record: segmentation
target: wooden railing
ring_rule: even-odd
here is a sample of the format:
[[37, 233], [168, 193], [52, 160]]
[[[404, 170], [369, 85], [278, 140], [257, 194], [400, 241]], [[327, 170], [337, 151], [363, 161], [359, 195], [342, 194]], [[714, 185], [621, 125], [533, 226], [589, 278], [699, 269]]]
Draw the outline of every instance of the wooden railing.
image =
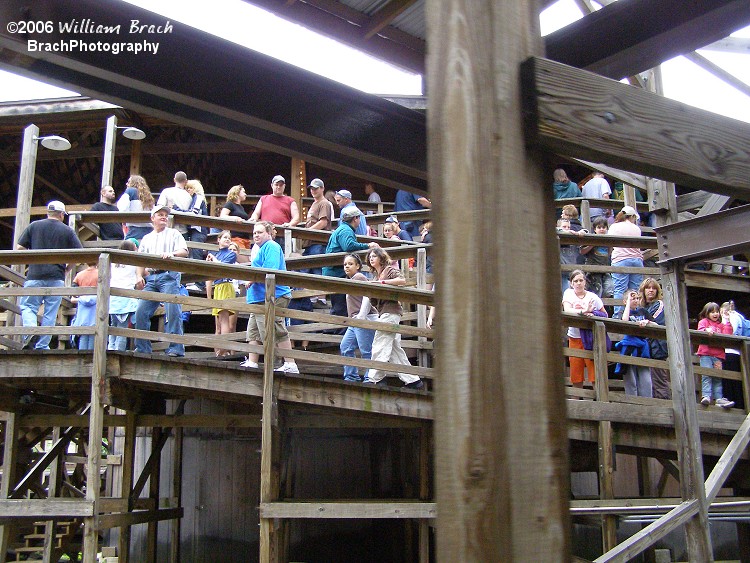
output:
[[[246, 304], [243, 298], [220, 300], [143, 291], [109, 288], [109, 295], [176, 303], [192, 311], [207, 311], [214, 307], [230, 308], [239, 314], [258, 313], [317, 323], [316, 327], [321, 330], [348, 326], [399, 333], [420, 350], [430, 350], [433, 331], [425, 327], [425, 307], [433, 304], [433, 292], [425, 289], [396, 287], [293, 272], [274, 271], [243, 266], [197, 261], [186, 258], [175, 258], [166, 262], [157, 256], [113, 250], [74, 250], [62, 253], [55, 251], [0, 252], [0, 263], [14, 264], [71, 262], [88, 263], [99, 260], [99, 286], [109, 286], [110, 267], [102, 268], [102, 258], [107, 257], [111, 262], [157, 269], [168, 269], [198, 278], [209, 279], [229, 278], [264, 283], [270, 288], [265, 304]], [[417, 306], [417, 326], [398, 325], [276, 307], [273, 291], [277, 283], [321, 294], [342, 293], [392, 299]], [[96, 303], [98, 324], [94, 327], [32, 327], [10, 326], [0, 327], [0, 335], [7, 337], [22, 335], [103, 335], [106, 349], [106, 336], [112, 335], [151, 340], [155, 342], [174, 342], [201, 349], [223, 349], [237, 352], [266, 354], [266, 363], [271, 365], [279, 350], [273, 347], [253, 345], [244, 342], [244, 332], [218, 336], [213, 334], [192, 333], [176, 335], [140, 330], [108, 327], [109, 299]], [[284, 351], [282, 355], [304, 362], [336, 366], [344, 364], [414, 374], [426, 379], [432, 379], [432, 369], [424, 366], [394, 366], [384, 362], [342, 357], [337, 353], [333, 354], [298, 350]], [[0, 290], [0, 296], [5, 297], [28, 295], [58, 295], [73, 296], [97, 294], [97, 288], [32, 288], [13, 287]], [[291, 338], [307, 339], [307, 333], [291, 333]], [[424, 254], [423, 249], [419, 255], [423, 268]], [[328, 339], [338, 343], [339, 338]], [[415, 316], [407, 313], [407, 319]]]

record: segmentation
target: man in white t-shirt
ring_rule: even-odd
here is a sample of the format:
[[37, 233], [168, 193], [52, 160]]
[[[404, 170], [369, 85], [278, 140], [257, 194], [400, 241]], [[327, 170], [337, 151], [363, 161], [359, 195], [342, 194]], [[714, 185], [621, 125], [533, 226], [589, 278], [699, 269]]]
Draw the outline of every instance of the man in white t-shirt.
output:
[[[175, 185], [172, 187], [168, 187], [163, 189], [157, 201], [157, 205], [167, 206], [169, 209], [182, 212], [187, 212], [191, 210], [192, 196], [186, 191], [187, 177], [186, 173], [182, 171], [178, 171], [175, 175], [174, 179]], [[180, 224], [175, 227], [180, 233], [184, 235], [188, 232], [189, 225]]]
[[[168, 227], [170, 208], [164, 205], [156, 205], [151, 212], [151, 220], [155, 230], [144, 236], [138, 248], [139, 253], [158, 255], [163, 260], [167, 261], [175, 257], [188, 257], [188, 250], [186, 242], [180, 231]], [[181, 278], [180, 272], [169, 270], [169, 263], [165, 262], [163, 268], [156, 269], [137, 267], [136, 284], [144, 284], [143, 290], [175, 295], [179, 294]], [[166, 313], [165, 326], [165, 333], [183, 335], [183, 330], [181, 305], [174, 303], [164, 303]], [[135, 315], [135, 328], [139, 330], [150, 330], [150, 319], [159, 305], [156, 301], [140, 299]], [[135, 348], [136, 352], [152, 353], [151, 340], [135, 339]], [[168, 356], [179, 357], [184, 356], [184, 345], [170, 342], [167, 351]]]
[[[582, 188], [582, 198], [609, 199], [612, 192], [608, 181], [604, 178], [604, 174], [599, 172], [594, 172], [593, 178], [586, 182]], [[609, 216], [609, 210], [596, 207], [590, 207], [590, 218], [592, 222], [597, 216]]]

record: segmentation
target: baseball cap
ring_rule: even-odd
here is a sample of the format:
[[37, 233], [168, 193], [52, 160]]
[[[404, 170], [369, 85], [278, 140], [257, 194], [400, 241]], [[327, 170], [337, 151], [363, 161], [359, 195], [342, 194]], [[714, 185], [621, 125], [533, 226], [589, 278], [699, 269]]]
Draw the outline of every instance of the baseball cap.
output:
[[633, 216], [638, 214], [637, 211], [631, 206], [627, 205], [622, 208], [621, 212], [628, 216]]
[[389, 216], [385, 221], [385, 223], [397, 223], [399, 222], [397, 218], [398, 217], [391, 215], [393, 216]]
[[158, 212], [162, 210], [166, 210], [169, 214], [170, 210], [169, 206], [165, 205], [156, 205], [151, 211], [151, 217], [152, 217]]
[[324, 188], [324, 183], [321, 179], [317, 178], [314, 178], [310, 183], [308, 187], [313, 188]]
[[286, 184], [284, 177], [280, 175], [277, 175], [273, 177], [271, 184], [275, 184], [279, 182]]
[[349, 206], [341, 211], [341, 219], [346, 222], [351, 220], [356, 217], [360, 216], [361, 212], [356, 206]]
[[336, 195], [338, 195], [344, 198], [351, 199], [352, 199], [352, 195], [350, 191], [345, 189], [341, 189], [336, 192]]
[[67, 214], [65, 205], [61, 202], [57, 200], [53, 200], [48, 203], [47, 207], [47, 211], [60, 212]]

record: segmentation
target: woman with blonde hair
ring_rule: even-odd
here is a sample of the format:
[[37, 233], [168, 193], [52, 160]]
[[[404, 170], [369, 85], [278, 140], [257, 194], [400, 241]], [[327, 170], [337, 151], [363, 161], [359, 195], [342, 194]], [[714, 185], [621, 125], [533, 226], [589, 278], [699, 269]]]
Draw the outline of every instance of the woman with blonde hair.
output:
[[[154, 199], [146, 180], [141, 176], [132, 174], [126, 183], [126, 189], [116, 204], [120, 212], [133, 212], [150, 211], [154, 205]], [[153, 227], [150, 222], [140, 223], [130, 222], [126, 222], [127, 232], [126, 238], [132, 239], [139, 242], [144, 236], [152, 231]]]
[[[246, 200], [247, 196], [243, 185], [236, 185], [229, 189], [226, 202], [220, 212], [220, 218], [233, 218], [237, 223], [248, 222], [249, 216], [241, 204]], [[231, 231], [232, 240], [241, 248], [247, 249], [251, 248], [249, 232], [245, 231]]]
[[[644, 322], [640, 322], [641, 326], [665, 326], [663, 294], [661, 286], [655, 278], [647, 277], [640, 285], [638, 290], [641, 306], [647, 310], [650, 318]], [[669, 369], [663, 368], [650, 367], [653, 397], [663, 399], [671, 399], [671, 386]], [[651, 359], [665, 360], [668, 356], [668, 350], [666, 340], [647, 338]]]
[[[204, 189], [200, 181], [196, 179], [192, 179], [187, 181], [185, 189], [191, 197], [191, 204], [188, 211], [198, 215], [208, 215], [207, 210], [207, 203], [205, 197]], [[206, 241], [208, 233], [208, 228], [199, 226], [191, 226], [189, 230], [186, 239], [193, 242], [202, 243]], [[199, 260], [203, 260], [205, 256], [204, 250], [193, 248], [190, 251], [190, 258]]]

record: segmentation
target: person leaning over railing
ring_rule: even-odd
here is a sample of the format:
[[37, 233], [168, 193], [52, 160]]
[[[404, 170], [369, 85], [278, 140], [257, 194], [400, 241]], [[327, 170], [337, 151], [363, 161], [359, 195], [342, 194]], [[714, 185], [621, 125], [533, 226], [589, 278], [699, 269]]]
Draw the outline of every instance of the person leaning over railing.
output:
[[[242, 205], [247, 198], [246, 191], [242, 185], [236, 185], [229, 189], [226, 202], [220, 212], [220, 218], [232, 218], [239, 223], [247, 222], [249, 216]], [[232, 239], [241, 249], [249, 249], [251, 245], [247, 232], [239, 231], [231, 231]]]
[[[624, 236], [641, 237], [641, 231], [637, 223], [639, 219], [637, 211], [631, 206], [625, 205], [615, 218], [615, 222], [609, 227], [608, 234], [616, 236]], [[616, 267], [643, 267], [643, 254], [639, 248], [627, 247], [613, 247], [611, 255], [611, 266]], [[638, 290], [643, 278], [642, 274], [612, 272], [612, 276], [614, 288], [614, 298], [620, 302], [628, 290]], [[615, 305], [613, 318], [621, 318], [623, 305]]]
[[[602, 312], [606, 315], [603, 303], [599, 297], [592, 292], [586, 290], [586, 276], [582, 270], [573, 270], [569, 276], [569, 288], [563, 293], [562, 304], [564, 312], [588, 316], [593, 316], [594, 311]], [[584, 379], [584, 366], [588, 372], [588, 378], [592, 385], [595, 380], [595, 372], [593, 359], [574, 357], [569, 357], [571, 383], [573, 387], [582, 388]], [[584, 350], [579, 328], [570, 326], [567, 332], [570, 349]]]

